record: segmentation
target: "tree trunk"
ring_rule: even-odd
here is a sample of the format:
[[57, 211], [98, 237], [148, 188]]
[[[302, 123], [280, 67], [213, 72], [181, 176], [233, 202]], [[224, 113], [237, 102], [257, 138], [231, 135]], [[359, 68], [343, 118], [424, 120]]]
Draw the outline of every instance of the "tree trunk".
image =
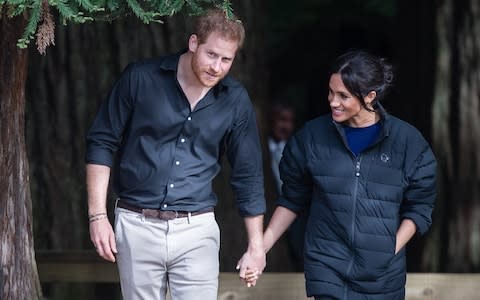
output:
[[[388, 105], [387, 109], [391, 109], [395, 115], [415, 126], [432, 145], [432, 128], [431, 119], [432, 111], [435, 62], [435, 21], [434, 0], [425, 0], [421, 1], [397, 1], [398, 14], [396, 18], [397, 24], [394, 52], [396, 60], [398, 79], [395, 84], [393, 96], [387, 101]], [[435, 238], [438, 233], [437, 228], [441, 221], [438, 217], [441, 212], [441, 202], [437, 201], [434, 213], [434, 224], [425, 237], [416, 236], [407, 244], [407, 268], [409, 272], [421, 272], [432, 271], [426, 261], [437, 255], [441, 247], [425, 250], [427, 241]]]
[[30, 197], [28, 160], [26, 155], [24, 118], [25, 110], [25, 98], [24, 89], [27, 71], [27, 52], [16, 47], [17, 40], [23, 32], [25, 21], [24, 17], [7, 18], [5, 6], [0, 11], [0, 74], [0, 231], [0, 299], [7, 300], [33, 300], [41, 298], [41, 291], [35, 259], [33, 243], [31, 198]]
[[429, 250], [441, 249], [437, 255], [431, 257], [430, 265], [436, 266], [435, 271], [458, 272], [478, 272], [480, 268], [480, 201], [480, 51], [480, 3], [475, 0], [444, 0], [438, 2], [437, 13], [437, 40], [438, 44], [437, 73], [433, 113], [434, 149], [439, 160], [439, 194], [438, 201], [442, 208], [442, 213], [437, 220], [443, 220], [443, 224], [434, 225], [443, 233], [429, 242]]

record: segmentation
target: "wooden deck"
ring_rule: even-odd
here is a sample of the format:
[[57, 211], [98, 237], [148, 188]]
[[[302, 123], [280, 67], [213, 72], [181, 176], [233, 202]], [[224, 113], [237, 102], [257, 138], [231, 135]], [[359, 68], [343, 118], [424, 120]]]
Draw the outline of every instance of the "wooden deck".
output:
[[[78, 252], [37, 252], [37, 261], [40, 279], [42, 283], [53, 282], [82, 282], [115, 283], [119, 281], [116, 265], [102, 260], [92, 251], [80, 251]], [[263, 273], [256, 287], [247, 288], [240, 282], [237, 273], [221, 273], [219, 284], [219, 300], [245, 300], [249, 299], [262, 300], [272, 299], [279, 300], [308, 299], [305, 294], [305, 290], [303, 273]], [[471, 300], [480, 299], [480, 274], [423, 273], [409, 273], [407, 277], [406, 300]]]

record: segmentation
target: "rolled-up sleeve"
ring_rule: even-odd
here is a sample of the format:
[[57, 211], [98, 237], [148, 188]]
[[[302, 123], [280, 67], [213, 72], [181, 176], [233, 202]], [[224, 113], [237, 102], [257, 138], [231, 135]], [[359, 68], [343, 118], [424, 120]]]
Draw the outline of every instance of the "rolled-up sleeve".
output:
[[414, 152], [412, 156], [412, 161], [407, 170], [407, 176], [408, 186], [404, 194], [404, 200], [402, 204], [401, 213], [402, 220], [406, 218], [410, 219], [415, 223], [419, 234], [423, 234], [427, 232], [432, 222], [432, 213], [436, 196], [436, 170], [437, 164], [433, 153], [427, 142], [420, 137], [411, 144], [418, 146], [419, 150]]
[[227, 155], [232, 169], [231, 180], [231, 184], [235, 197], [240, 216], [244, 217], [264, 214], [266, 210], [263, 182], [263, 168], [262, 155], [255, 111], [253, 106], [245, 90], [238, 95], [238, 108], [235, 119], [232, 124], [232, 127], [227, 139]]
[[305, 147], [306, 139], [306, 130], [301, 130], [289, 140], [284, 150], [280, 164], [280, 176], [283, 183], [282, 188], [282, 193], [277, 201], [277, 205], [287, 208], [297, 213], [303, 211], [311, 200], [312, 194], [312, 182], [310, 174], [307, 169], [307, 155]]
[[87, 135], [86, 142], [87, 145], [85, 157], [85, 162], [91, 164], [96, 164], [105, 165], [111, 167], [113, 164], [113, 158], [120, 145], [123, 132], [130, 117], [133, 105], [132, 100], [132, 69], [129, 65], [124, 71], [119, 79], [114, 85], [107, 99], [101, 105], [94, 121]]

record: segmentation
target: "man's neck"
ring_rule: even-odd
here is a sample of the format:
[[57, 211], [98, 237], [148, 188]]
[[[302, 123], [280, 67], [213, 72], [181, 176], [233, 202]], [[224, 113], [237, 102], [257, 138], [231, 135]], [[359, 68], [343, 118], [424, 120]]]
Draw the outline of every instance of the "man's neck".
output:
[[192, 112], [198, 102], [206, 95], [211, 88], [203, 86], [193, 72], [191, 65], [192, 55], [189, 51], [180, 56], [177, 71], [177, 79], [190, 105]]

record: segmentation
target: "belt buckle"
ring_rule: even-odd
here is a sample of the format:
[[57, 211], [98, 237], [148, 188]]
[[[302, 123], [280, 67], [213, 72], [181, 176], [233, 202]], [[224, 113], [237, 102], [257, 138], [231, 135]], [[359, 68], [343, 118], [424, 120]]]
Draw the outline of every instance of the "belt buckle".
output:
[[159, 210], [158, 213], [158, 218], [164, 220], [173, 220], [177, 218], [178, 218], [178, 212], [176, 211], [165, 211]]
[[165, 211], [153, 209], [142, 209], [142, 215], [145, 217], [157, 218], [163, 220], [173, 220], [177, 218], [178, 218], [178, 211]]

